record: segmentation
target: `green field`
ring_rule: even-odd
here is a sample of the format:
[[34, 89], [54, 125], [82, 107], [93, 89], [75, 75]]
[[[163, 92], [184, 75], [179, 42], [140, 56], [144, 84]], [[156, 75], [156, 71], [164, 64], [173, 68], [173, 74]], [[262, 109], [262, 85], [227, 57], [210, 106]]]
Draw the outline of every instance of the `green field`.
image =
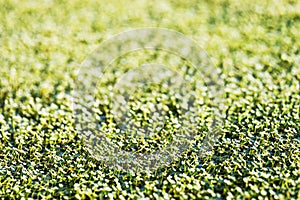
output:
[[[191, 0], [153, 1], [140, 0], [124, 1], [84, 1], [80, 0], [66, 1], [52, 0], [34, 1], [0, 0], [0, 198], [5, 199], [75, 199], [255, 199], [300, 199], [300, 1], [295, 0], [277, 1], [206, 0], [202, 1]], [[77, 72], [85, 58], [103, 42], [118, 33], [140, 27], [158, 27], [171, 29], [182, 33], [197, 42], [208, 54], [212, 62], [218, 69], [224, 82], [225, 102], [225, 119], [219, 135], [215, 139], [212, 149], [199, 158], [198, 153], [205, 130], [195, 138], [196, 144], [188, 149], [171, 164], [152, 172], [131, 173], [108, 167], [100, 160], [95, 159], [86, 149], [80, 133], [75, 129], [76, 123], [69, 95], [76, 88]], [[149, 151], [161, 147], [168, 136], [162, 135], [156, 136], [147, 142], [132, 138], [123, 138], [112, 132], [109, 137], [116, 142], [124, 141], [126, 151], [149, 146]], [[107, 114], [110, 108], [104, 101], [111, 82], [109, 78], [99, 83], [100, 92], [96, 95], [99, 101], [98, 109]], [[147, 51], [145, 57], [137, 53], [129, 56], [130, 63], [114, 62], [123, 69], [140, 59], [149, 59], [152, 54]], [[120, 72], [112, 70], [108, 76], [113, 79]]]

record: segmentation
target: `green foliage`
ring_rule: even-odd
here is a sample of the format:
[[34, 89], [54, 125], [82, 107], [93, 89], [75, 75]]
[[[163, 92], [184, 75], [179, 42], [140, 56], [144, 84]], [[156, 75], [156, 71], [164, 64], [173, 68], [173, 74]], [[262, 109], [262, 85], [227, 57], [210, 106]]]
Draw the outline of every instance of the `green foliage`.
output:
[[[42, 198], [46, 199], [59, 198], [95, 198], [136, 199], [143, 198], [169, 199], [173, 198], [190, 199], [250, 198], [261, 199], [300, 199], [300, 192], [300, 22], [300, 3], [296, 1], [251, 1], [227, 0], [203, 1], [189, 0], [163, 1], [159, 0], [117, 1], [26, 1], [0, 0], [0, 176], [0, 197], [13, 199], [28, 198]], [[92, 157], [85, 148], [80, 135], [75, 129], [75, 121], [70, 96], [75, 86], [76, 71], [87, 55], [97, 47], [99, 43], [117, 33], [136, 27], [150, 27], [172, 28], [194, 39], [207, 51], [215, 65], [222, 71], [226, 95], [226, 118], [222, 132], [211, 151], [200, 157], [198, 155], [203, 135], [196, 136], [194, 146], [189, 149], [171, 165], [150, 173], [127, 173], [109, 168]], [[120, 72], [113, 71], [111, 76], [101, 82], [99, 91], [100, 111], [108, 113], [110, 108], [105, 102], [105, 94], [109, 92], [107, 87]], [[158, 145], [160, 138], [156, 135], [154, 140], [144, 141], [127, 138], [124, 144], [148, 148], [147, 144]], [[136, 61], [133, 54], [132, 63]]]

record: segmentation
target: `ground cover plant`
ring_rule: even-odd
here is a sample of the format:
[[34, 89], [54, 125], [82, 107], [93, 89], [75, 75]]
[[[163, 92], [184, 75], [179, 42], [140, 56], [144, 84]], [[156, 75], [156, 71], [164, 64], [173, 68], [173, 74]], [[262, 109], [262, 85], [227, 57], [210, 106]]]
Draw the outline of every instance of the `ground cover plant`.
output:
[[[0, 175], [0, 198], [7, 199], [33, 198], [46, 199], [60, 198], [67, 199], [110, 199], [231, 199], [236, 198], [253, 199], [300, 199], [300, 39], [300, 2], [292, 0], [280, 1], [250, 1], [228, 0], [200, 1], [193, 0], [161, 1], [157, 0], [151, 1], [142, 0], [136, 1], [50, 1], [12, 1], [0, 0]], [[136, 27], [163, 27], [178, 31], [197, 41], [202, 48], [206, 50], [212, 61], [221, 73], [221, 77], [225, 84], [224, 89], [226, 95], [225, 118], [221, 133], [213, 144], [213, 148], [203, 156], [199, 157], [198, 152], [201, 147], [201, 142], [197, 142], [172, 164], [153, 172], [129, 173], [107, 167], [104, 163], [94, 158], [86, 149], [83, 143], [81, 134], [75, 129], [76, 123], [72, 109], [70, 95], [76, 86], [77, 71], [82, 61], [103, 41], [115, 34]], [[148, 140], [142, 140], [129, 137], [123, 138], [117, 135], [109, 135], [117, 142], [124, 141], [123, 148], [127, 150], [133, 150], [137, 147], [143, 151], [158, 148], [166, 142], [168, 137], [166, 133]], [[105, 94], [109, 92], [109, 84], [119, 72], [111, 70], [110, 76], [99, 84], [99, 110], [109, 113], [110, 107], [105, 104]], [[150, 51], [145, 58], [138, 54], [129, 55], [128, 62], [116, 61], [115, 65], [122, 65], [123, 69], [141, 59], [149, 59]], [[202, 141], [201, 131], [195, 141]], [[201, 130], [205, 133], [205, 122]]]

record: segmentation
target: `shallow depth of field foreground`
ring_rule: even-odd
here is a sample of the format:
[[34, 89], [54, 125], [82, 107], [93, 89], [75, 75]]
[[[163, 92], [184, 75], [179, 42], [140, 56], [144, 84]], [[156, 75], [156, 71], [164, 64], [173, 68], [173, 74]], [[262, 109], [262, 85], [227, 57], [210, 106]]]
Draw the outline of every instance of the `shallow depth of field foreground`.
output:
[[[68, 1], [49, 0], [35, 1], [0, 0], [0, 198], [7, 199], [51, 199], [55, 198], [68, 199], [241, 199], [300, 199], [300, 2], [296, 0], [276, 1], [206, 0], [202, 1], [190, 0], [162, 0], [104, 1], [100, 0], [84, 1], [80, 0]], [[82, 62], [104, 41], [121, 32], [143, 27], [160, 27], [177, 31], [194, 40], [205, 50], [224, 84], [224, 107], [222, 111], [225, 118], [218, 135], [209, 142], [212, 146], [200, 155], [213, 111], [209, 109], [210, 103], [205, 88], [196, 88], [199, 113], [196, 135], [192, 144], [170, 164], [153, 171], [130, 172], [111, 167], [91, 154], [87, 149], [82, 134], [76, 128], [76, 121], [71, 96], [77, 87], [78, 73]], [[109, 69], [99, 81], [94, 94], [97, 100], [93, 108], [111, 126], [107, 126], [107, 138], [124, 151], [146, 153], [162, 148], [176, 137], [176, 125], [166, 122], [159, 134], [151, 134], [147, 137], [139, 137], [133, 134], [124, 136], [116, 131], [115, 122], [111, 114], [112, 106], [109, 102], [109, 97], [118, 77], [132, 66], [138, 66], [146, 62], [162, 63], [183, 69], [190, 73], [189, 63], [184, 60], [151, 51], [144, 51], [131, 53], [111, 63], [116, 67]], [[153, 101], [160, 99], [162, 104], [171, 99], [173, 104], [162, 106], [170, 121], [176, 121], [176, 102], [162, 85], [156, 84], [148, 86], [149, 91], [159, 90], [156, 96], [133, 93], [132, 100]], [[149, 107], [140, 108], [133, 101], [131, 108], [137, 119], [148, 123], [147, 114]]]

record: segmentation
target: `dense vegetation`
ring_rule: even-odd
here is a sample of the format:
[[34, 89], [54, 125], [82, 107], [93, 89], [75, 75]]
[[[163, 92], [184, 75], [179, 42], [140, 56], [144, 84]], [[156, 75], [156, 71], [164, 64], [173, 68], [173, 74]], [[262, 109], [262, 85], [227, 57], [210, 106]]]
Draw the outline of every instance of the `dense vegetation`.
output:
[[[144, 198], [169, 199], [173, 198], [192, 199], [254, 198], [259, 199], [300, 199], [300, 22], [300, 2], [295, 0], [277, 1], [250, 1], [226, 0], [203, 1], [189, 0], [163, 1], [159, 0], [107, 1], [50, 1], [12, 1], [0, 0], [0, 173], [0, 197], [12, 199], [27, 198], [96, 198], [135, 199]], [[197, 153], [199, 146], [192, 146], [172, 164], [152, 172], [130, 173], [110, 168], [100, 161], [95, 159], [85, 148], [80, 134], [75, 128], [75, 120], [69, 95], [76, 86], [77, 70], [84, 59], [103, 41], [120, 32], [138, 27], [162, 27], [176, 30], [197, 41], [207, 52], [213, 63], [221, 72], [225, 83], [224, 90], [226, 94], [225, 119], [222, 130], [211, 151], [200, 158]], [[107, 89], [104, 81], [101, 86], [99, 109], [104, 109], [100, 101]], [[159, 137], [149, 143], [156, 148], [156, 141], [160, 141]], [[132, 54], [130, 60], [135, 60], [140, 54]], [[130, 140], [126, 140], [126, 145], [131, 145]], [[112, 71], [110, 77], [119, 72]]]

